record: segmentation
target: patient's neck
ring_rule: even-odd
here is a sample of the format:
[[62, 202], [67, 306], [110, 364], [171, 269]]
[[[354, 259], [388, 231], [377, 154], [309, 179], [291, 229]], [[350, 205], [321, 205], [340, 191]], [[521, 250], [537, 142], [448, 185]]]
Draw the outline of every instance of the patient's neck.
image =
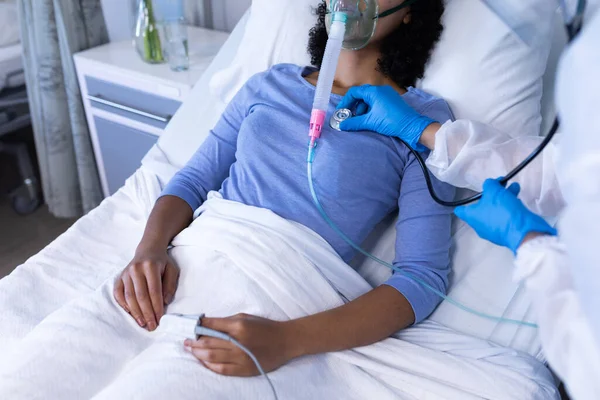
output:
[[[390, 79], [377, 70], [380, 53], [379, 48], [374, 46], [369, 46], [358, 51], [342, 50], [339, 60], [334, 80], [333, 93], [344, 96], [351, 87], [368, 84], [373, 85], [390, 85], [401, 93], [406, 91], [398, 86]], [[318, 71], [306, 77], [309, 82], [316, 85], [318, 77]]]
[[351, 87], [367, 84], [374, 85], [382, 85], [387, 84], [389, 80], [381, 72], [377, 71], [378, 64], [377, 61], [380, 55], [378, 49], [368, 47], [357, 51], [343, 50], [340, 55], [339, 61], [335, 76], [335, 86], [341, 89], [347, 90]]

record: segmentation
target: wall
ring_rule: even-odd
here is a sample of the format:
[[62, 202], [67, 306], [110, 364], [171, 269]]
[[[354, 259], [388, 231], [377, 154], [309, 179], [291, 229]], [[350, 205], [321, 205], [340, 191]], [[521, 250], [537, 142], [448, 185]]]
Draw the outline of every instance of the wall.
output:
[[111, 41], [119, 41], [129, 39], [132, 37], [134, 19], [135, 1], [115, 0], [101, 0], [102, 8], [109, 35]]
[[[137, 0], [101, 0], [104, 15], [109, 35], [111, 41], [115, 41], [126, 40], [131, 38]], [[231, 31], [248, 8], [250, 7], [252, 0], [205, 0], [211, 2], [210, 5], [212, 12], [212, 27], [218, 30]], [[202, 26], [205, 22], [204, 15], [204, 0], [184, 0], [187, 20], [196, 25]]]

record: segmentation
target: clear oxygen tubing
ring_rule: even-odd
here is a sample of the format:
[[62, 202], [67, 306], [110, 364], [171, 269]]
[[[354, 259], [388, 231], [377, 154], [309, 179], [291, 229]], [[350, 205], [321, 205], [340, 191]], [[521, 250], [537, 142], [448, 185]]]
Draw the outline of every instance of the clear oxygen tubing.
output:
[[332, 23], [318, 79], [311, 117], [310, 124], [310, 146], [314, 147], [318, 138], [320, 137], [325, 122], [339, 57], [341, 51], [346, 29], [347, 15], [342, 12], [334, 12], [332, 18]]
[[493, 316], [470, 308], [451, 298], [433, 287], [421, 279], [395, 266], [380, 259], [366, 251], [356, 244], [333, 222], [324, 209], [320, 202], [314, 186], [313, 172], [312, 168], [315, 155], [315, 146], [309, 146], [307, 161], [307, 175], [311, 194], [316, 207], [323, 218], [334, 231], [347, 243], [353, 248], [365, 256], [390, 269], [406, 276], [432, 292], [444, 300], [462, 310], [482, 318], [501, 323], [515, 324], [535, 328], [539, 327], [535, 323]]
[[[367, 257], [396, 272], [402, 273], [449, 303], [465, 311], [486, 319], [498, 322], [514, 324], [537, 328], [536, 324], [528, 322], [492, 316], [472, 309], [454, 300], [417, 277], [410, 274], [395, 266], [380, 259], [369, 253], [356, 244], [346, 235], [339, 228], [329, 217], [322, 206], [315, 190], [312, 171], [312, 167], [315, 154], [316, 142], [320, 137], [325, 121], [326, 113], [328, 108], [339, 57], [341, 51], [344, 38], [347, 20], [347, 15], [342, 12], [333, 12], [332, 23], [326, 48], [318, 79], [311, 117], [309, 134], [310, 140], [308, 148], [307, 165], [308, 180], [313, 201], [321, 215], [331, 228], [345, 241], [353, 248]], [[430, 192], [434, 195], [430, 181], [426, 179]], [[424, 163], [421, 158], [417, 157], [425, 171], [427, 171]], [[424, 177], [429, 178], [427, 172]]]

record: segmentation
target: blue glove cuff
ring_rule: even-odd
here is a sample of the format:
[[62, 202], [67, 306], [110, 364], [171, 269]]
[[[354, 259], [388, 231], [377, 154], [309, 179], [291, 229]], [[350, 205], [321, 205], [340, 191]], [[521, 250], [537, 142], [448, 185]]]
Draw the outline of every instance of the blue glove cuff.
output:
[[523, 228], [518, 230], [517, 234], [513, 235], [513, 239], [510, 244], [510, 248], [516, 256], [516, 254], [518, 249], [527, 235], [530, 233], [538, 233], [545, 234], [553, 236], [557, 236], [557, 230], [549, 225], [543, 218], [535, 214], [531, 214], [527, 220]]
[[410, 129], [407, 130], [406, 135], [407, 143], [414, 149], [420, 152], [428, 150], [426, 147], [419, 143], [419, 141], [422, 135], [424, 130], [431, 124], [437, 122], [432, 119], [426, 116], [419, 115], [411, 125], [410, 123]]

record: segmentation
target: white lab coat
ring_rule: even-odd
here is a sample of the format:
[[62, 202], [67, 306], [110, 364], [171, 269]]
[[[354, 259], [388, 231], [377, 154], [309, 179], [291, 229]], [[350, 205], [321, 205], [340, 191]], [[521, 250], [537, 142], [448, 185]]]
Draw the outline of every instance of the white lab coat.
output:
[[590, 324], [590, 319], [585, 315], [580, 296], [575, 287], [571, 265], [565, 246], [558, 237], [543, 237], [527, 243], [518, 250], [514, 273], [515, 279], [523, 282], [534, 309], [539, 327], [539, 335], [546, 356], [552, 368], [566, 385], [569, 393], [573, 400], [600, 400], [600, 352], [599, 343], [594, 337]]
[[[587, 21], [581, 35], [565, 54], [559, 70], [557, 103], [561, 118], [564, 136], [549, 146], [543, 155], [517, 177], [523, 188], [520, 197], [529, 208], [543, 216], [555, 216], [562, 210], [559, 238], [541, 238], [526, 244], [517, 253], [515, 277], [525, 285], [537, 314], [540, 338], [547, 358], [552, 367], [565, 383], [574, 400], [600, 399], [600, 257], [597, 250], [600, 245], [600, 109], [600, 11]], [[503, 176], [541, 142], [542, 138], [531, 136], [513, 138], [484, 124], [460, 120], [444, 124], [436, 137], [435, 148], [426, 163], [440, 180], [479, 191], [484, 178]]]
[[[458, 187], [481, 191], [483, 183], [486, 179], [504, 176], [523, 160], [545, 139], [538, 136], [529, 136], [513, 137], [486, 124], [465, 120], [452, 121], [446, 122], [436, 134], [435, 146], [426, 162], [429, 169], [437, 178]], [[561, 137], [557, 135], [541, 155], [537, 158], [513, 180], [521, 184], [522, 191], [520, 196], [524, 203], [534, 212], [545, 217], [554, 217], [564, 208], [565, 204], [556, 173], [556, 165], [559, 155]]]

